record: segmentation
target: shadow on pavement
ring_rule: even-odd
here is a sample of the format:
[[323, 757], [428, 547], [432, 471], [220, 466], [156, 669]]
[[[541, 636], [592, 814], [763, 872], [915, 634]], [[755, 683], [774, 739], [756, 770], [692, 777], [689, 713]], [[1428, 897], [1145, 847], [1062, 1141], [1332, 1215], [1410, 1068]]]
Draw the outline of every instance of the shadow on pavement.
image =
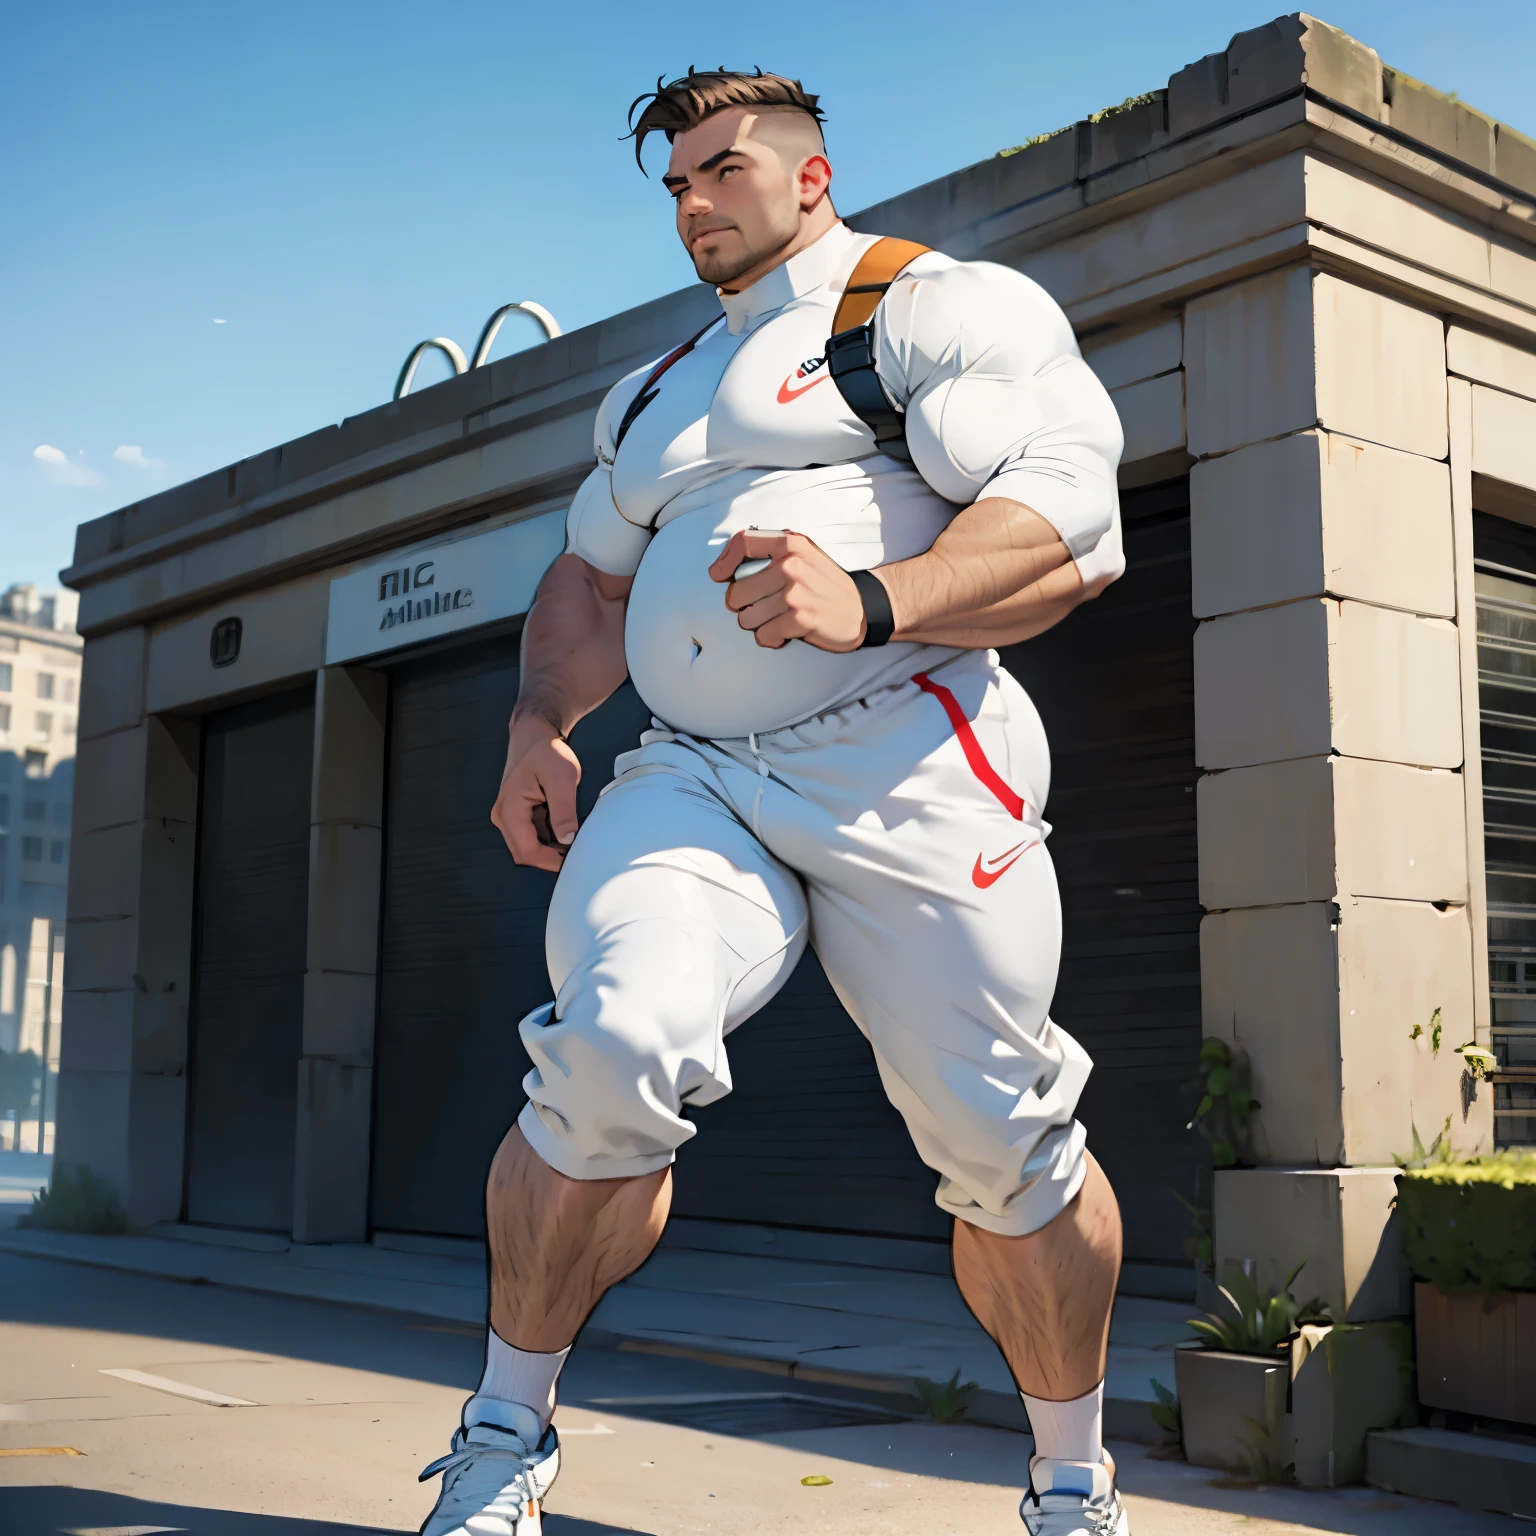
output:
[[[189, 1536], [369, 1536], [389, 1528], [154, 1503], [104, 1491], [44, 1485], [0, 1488], [0, 1536], [156, 1536], [160, 1533], [185, 1533]], [[543, 1522], [548, 1536], [646, 1536], [636, 1530], [551, 1514]]]

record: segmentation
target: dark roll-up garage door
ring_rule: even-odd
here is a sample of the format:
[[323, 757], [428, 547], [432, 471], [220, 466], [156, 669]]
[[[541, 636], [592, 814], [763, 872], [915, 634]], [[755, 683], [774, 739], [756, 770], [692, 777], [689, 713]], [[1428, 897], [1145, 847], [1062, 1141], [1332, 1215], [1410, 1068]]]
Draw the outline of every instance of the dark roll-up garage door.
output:
[[1191, 1222], [1173, 1192], [1193, 1198], [1201, 1143], [1185, 1129], [1194, 1105], [1179, 1089], [1193, 1077], [1201, 1037], [1194, 729], [1188, 481], [1182, 480], [1122, 495], [1127, 573], [1100, 597], [1036, 640], [1010, 650], [1003, 659], [1031, 694], [1044, 720], [1052, 753], [1052, 786], [1046, 812], [1063, 905], [1064, 958], [1052, 1014], [1093, 1056], [1096, 1066], [1079, 1108], [1090, 1148], [1106, 1169], [1120, 1199], [1128, 1260], [1179, 1262]]
[[[1192, 1076], [1200, 1039], [1198, 905], [1188, 491], [1183, 481], [1122, 496], [1127, 575], [1053, 631], [1003, 656], [1040, 708], [1052, 748], [1051, 849], [1063, 893], [1063, 971], [1052, 1013], [1093, 1055], [1097, 1066], [1081, 1106], [1092, 1148], [1116, 1185], [1125, 1218], [1127, 1259], [1178, 1262], [1190, 1222], [1172, 1192], [1194, 1196], [1197, 1141], [1184, 1129], [1191, 1107], [1178, 1090]], [[693, 1115], [701, 1132], [679, 1155], [675, 1211], [686, 1215], [920, 1237], [947, 1236], [948, 1222], [933, 1204], [934, 1176], [917, 1160], [900, 1119], [885, 1101], [870, 1053], [809, 955], [781, 997], [731, 1036], [732, 1095]]]
[[205, 730], [200, 804], [191, 1036], [186, 1217], [194, 1222], [283, 1232], [291, 1229], [297, 1080], [302, 1035], [314, 706], [312, 689], [227, 710], [209, 718]]
[[[518, 640], [504, 637], [471, 644], [398, 667], [392, 673], [380, 999], [376, 1047], [372, 1224], [384, 1230], [475, 1236], [483, 1234], [483, 1180], [495, 1148], [525, 1102], [520, 1082], [530, 1067], [517, 1035], [518, 1020], [551, 997], [544, 957], [544, 920], [554, 876], [514, 864], [489, 816], [505, 761], [508, 719], [518, 688]], [[635, 745], [649, 717], [628, 685], [573, 733], [572, 742], [584, 765], [580, 802], [583, 815], [610, 776], [614, 755]]]

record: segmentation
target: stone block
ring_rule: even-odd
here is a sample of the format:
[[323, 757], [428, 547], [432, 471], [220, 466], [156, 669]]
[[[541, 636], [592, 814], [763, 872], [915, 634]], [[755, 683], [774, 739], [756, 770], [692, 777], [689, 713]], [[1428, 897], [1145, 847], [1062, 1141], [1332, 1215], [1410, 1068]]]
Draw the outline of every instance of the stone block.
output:
[[1412, 1330], [1407, 1322], [1393, 1319], [1343, 1329], [1306, 1324], [1291, 1349], [1290, 1459], [1301, 1487], [1341, 1487], [1361, 1482], [1365, 1469], [1367, 1435], [1374, 1430], [1393, 1427], [1414, 1410], [1411, 1389], [1414, 1344]]
[[1293, 14], [1234, 36], [1224, 53], [1211, 55], [1170, 77], [1168, 92], [1169, 129], [1176, 138], [1306, 87], [1312, 92], [1374, 118], [1381, 118], [1383, 96], [1380, 60], [1376, 53], [1346, 34], [1306, 14]]
[[71, 921], [68, 926], [65, 965], [66, 991], [98, 990], [115, 991], [133, 987], [137, 968], [138, 922], [134, 916], [114, 919]]
[[1447, 465], [1345, 436], [1313, 430], [1250, 446], [1195, 465], [1190, 474], [1192, 603], [1196, 617], [1210, 617], [1326, 593], [1440, 617], [1454, 617], [1454, 567], [1449, 474]]
[[198, 721], [168, 716], [158, 716], [147, 720], [146, 763], [144, 783], [144, 816], [150, 820], [163, 818], [194, 826], [198, 817], [200, 762], [202, 732]]
[[153, 996], [170, 996], [184, 1004], [190, 988], [194, 914], [193, 906], [196, 872], [196, 826], [192, 823], [157, 819], [143, 825], [138, 900], [139, 922], [137, 970], [143, 989]]
[[175, 990], [140, 991], [136, 993], [133, 1021], [133, 1062], [136, 1073], [166, 1077], [178, 1077], [185, 1073], [188, 1062], [188, 1029], [189, 1001], [186, 987]]
[[1429, 767], [1457, 768], [1462, 760], [1459, 658], [1454, 624], [1356, 602], [1304, 601], [1210, 620], [1198, 626], [1194, 644], [1197, 761], [1209, 770], [1337, 752]]
[[1279, 1286], [1299, 1262], [1307, 1261], [1294, 1284], [1298, 1295], [1321, 1297], [1341, 1320], [1361, 1323], [1404, 1316], [1409, 1310], [1409, 1287], [1395, 1212], [1395, 1168], [1267, 1168], [1217, 1171], [1214, 1178], [1213, 1231], [1217, 1270], [1252, 1260], [1260, 1289]]
[[342, 821], [377, 827], [383, 824], [384, 759], [388, 685], [386, 674], [362, 667], [338, 667], [324, 667], [317, 677], [315, 751], [313, 769], [312, 819], [316, 823]]
[[129, 1145], [131, 1075], [124, 1071], [62, 1070], [59, 1076], [54, 1167], [72, 1170], [82, 1164], [112, 1184], [126, 1202], [131, 1175]]
[[1311, 285], [1315, 323], [1317, 416], [1322, 425], [1330, 430], [1438, 460], [1448, 456], [1448, 434], [1444, 328], [1440, 317], [1320, 272]]
[[1536, 490], [1536, 402], [1475, 384], [1472, 389], [1473, 438], [1472, 468], [1475, 474], [1529, 490]]
[[[323, 663], [329, 587], [329, 572], [241, 595], [192, 615], [155, 626], [148, 643], [147, 706], [153, 713], [180, 709], [236, 692], [312, 675]], [[242, 629], [240, 651], [230, 664], [215, 667], [209, 648], [214, 627], [227, 618], [240, 618]], [[218, 545], [202, 547], [198, 554], [211, 560], [217, 557]]]
[[186, 1079], [184, 1075], [149, 1075], [138, 1071], [131, 1080], [129, 1139], [129, 1178], [126, 1204], [130, 1219], [138, 1224], [179, 1220], [182, 1208], [186, 1115]]
[[1502, 341], [1453, 325], [1447, 329], [1447, 363], [1450, 373], [1536, 401], [1536, 351], [1519, 348]]
[[1177, 371], [1112, 391], [1111, 398], [1121, 422], [1124, 438], [1121, 464], [1132, 464], [1140, 460], [1150, 459], [1182, 447], [1185, 440], [1184, 402], [1184, 375]]
[[1306, 267], [1295, 267], [1239, 283], [1189, 302], [1184, 319], [1188, 445], [1191, 453], [1200, 458], [1309, 428], [1317, 423], [1312, 314], [1312, 273]]
[[1185, 1458], [1191, 1465], [1253, 1473], [1285, 1463], [1281, 1454], [1290, 1373], [1281, 1357], [1272, 1359], [1196, 1348], [1178, 1348], [1175, 1353], [1175, 1372]]
[[65, 1071], [126, 1072], [132, 1068], [134, 993], [131, 989], [112, 992], [65, 992], [61, 1036], [61, 1066]]
[[76, 755], [73, 800], [73, 834], [76, 841], [85, 833], [137, 821], [144, 813], [144, 797], [148, 724], [80, 741]]
[[343, 823], [327, 823], [311, 827], [308, 914], [307, 968], [374, 973], [377, 963], [383, 833], [379, 828]]
[[1150, 92], [1152, 99], [1127, 108], [1115, 110], [1085, 124], [1087, 141], [1087, 175], [1095, 176], [1148, 153], [1168, 142], [1167, 91]]
[[1530, 195], [1536, 195], [1536, 142], [1503, 122], [1495, 124], [1495, 173], [1498, 179]]
[[363, 1065], [371, 1064], [377, 1006], [378, 982], [376, 976], [346, 972], [311, 970], [304, 977], [303, 1054], [341, 1058]]
[[1340, 753], [1432, 767], [1457, 768], [1462, 762], [1459, 649], [1455, 625], [1443, 619], [1421, 617], [1357, 602], [1329, 603], [1330, 683], [1333, 695], [1333, 747]]
[[1536, 1521], [1536, 1445], [1498, 1439], [1486, 1434], [1420, 1427], [1371, 1433], [1367, 1439], [1366, 1481], [1376, 1488], [1467, 1509], [1498, 1512]]
[[[1415, 1129], [1427, 1145], [1449, 1119], [1454, 1150], [1483, 1151], [1487, 1128], [1462, 1099], [1463, 1072], [1455, 1047], [1473, 1036], [1471, 935], [1465, 907], [1439, 908], [1420, 902], [1349, 898], [1341, 902], [1238, 909], [1209, 914], [1200, 925], [1203, 1031], [1244, 1050], [1252, 1063], [1254, 1091], [1261, 1104], [1253, 1129], [1254, 1155], [1264, 1164], [1350, 1165], [1387, 1164], [1412, 1152]], [[1435, 1007], [1442, 1012], [1442, 1046], [1433, 1054], [1427, 1033], [1416, 1042], [1410, 1036], [1415, 1023], [1427, 1028]]]
[[1394, 129], [1439, 153], [1484, 174], [1493, 174], [1495, 161], [1494, 120], [1437, 90], [1388, 67], [1382, 72], [1386, 110], [1382, 118]]
[[1202, 767], [1213, 769], [1325, 754], [1334, 748], [1329, 691], [1330, 641], [1329, 605], [1312, 600], [1208, 621], [1197, 627], [1194, 644], [1196, 758]]
[[362, 1242], [367, 1240], [372, 1084], [372, 1068], [307, 1057], [299, 1063], [293, 1234], [295, 1242]]
[[1464, 793], [1459, 774], [1367, 759], [1316, 757], [1253, 766], [1205, 776], [1198, 787], [1201, 904], [1209, 910], [1328, 901], [1351, 895], [1429, 902], [1466, 902], [1467, 888]]
[[86, 640], [83, 651], [78, 737], [82, 743], [89, 738], [140, 724], [144, 714], [146, 637], [143, 627], [131, 627]]
[[1179, 316], [1149, 325], [1117, 327], [1089, 338], [1082, 343], [1082, 355], [1106, 389], [1113, 390], [1176, 370], [1182, 365], [1183, 325]]
[[142, 823], [132, 823], [74, 835], [71, 851], [71, 875], [68, 891], [68, 912], [71, 920], [123, 918], [136, 914], [139, 904], [140, 858], [144, 834]]

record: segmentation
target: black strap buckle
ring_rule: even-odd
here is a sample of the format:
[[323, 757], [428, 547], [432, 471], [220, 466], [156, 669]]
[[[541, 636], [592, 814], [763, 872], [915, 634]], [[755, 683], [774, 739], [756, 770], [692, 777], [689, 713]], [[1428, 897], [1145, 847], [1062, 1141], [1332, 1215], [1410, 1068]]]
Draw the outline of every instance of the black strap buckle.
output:
[[889, 400], [876, 372], [871, 325], [866, 324], [833, 335], [828, 340], [824, 354], [832, 379], [848, 407], [874, 434], [877, 449], [898, 460], [910, 463], [910, 454], [906, 447], [904, 413]]

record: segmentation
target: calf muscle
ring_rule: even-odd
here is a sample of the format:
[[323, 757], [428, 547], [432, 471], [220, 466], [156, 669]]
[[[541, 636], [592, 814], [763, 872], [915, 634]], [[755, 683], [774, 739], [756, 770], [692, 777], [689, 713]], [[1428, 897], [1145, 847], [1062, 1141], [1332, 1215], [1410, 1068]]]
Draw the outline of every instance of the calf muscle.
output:
[[500, 1338], [520, 1349], [548, 1354], [568, 1347], [604, 1292], [643, 1264], [659, 1239], [671, 1204], [671, 1169], [630, 1179], [575, 1180], [556, 1172], [535, 1153], [515, 1125], [504, 1139], [494, 1159], [487, 1187], [487, 1224], [491, 1271], [491, 1327]]

